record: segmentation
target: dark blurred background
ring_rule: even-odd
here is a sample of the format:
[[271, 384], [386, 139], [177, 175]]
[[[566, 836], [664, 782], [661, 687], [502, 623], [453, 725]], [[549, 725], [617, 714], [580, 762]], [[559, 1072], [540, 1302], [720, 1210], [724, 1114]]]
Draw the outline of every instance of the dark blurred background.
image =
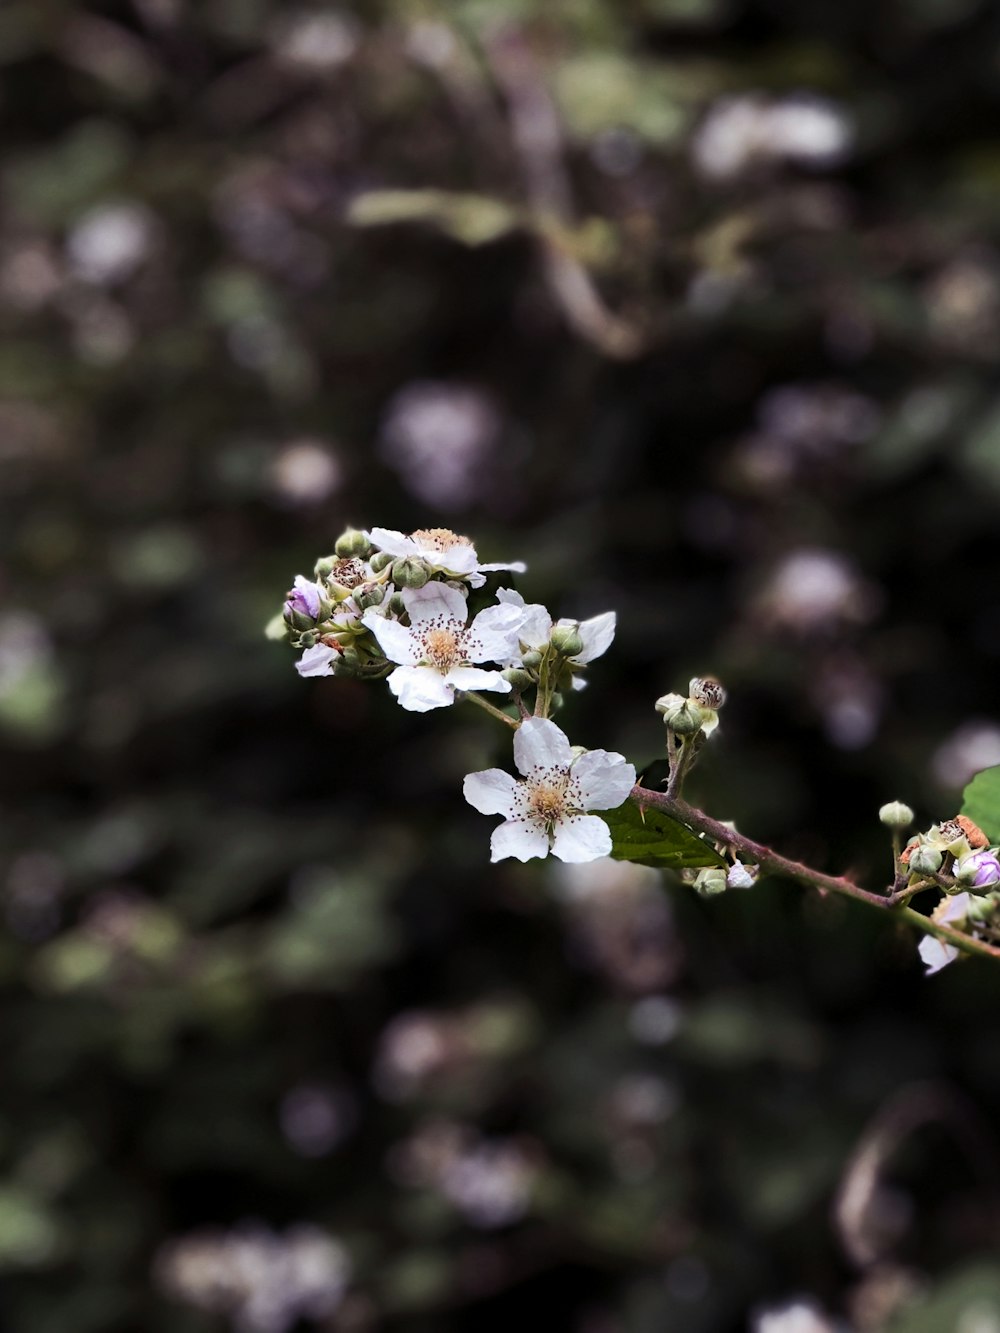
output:
[[653, 699], [698, 672], [719, 674], [732, 696], [692, 787], [707, 810], [787, 852], [880, 885], [890, 860], [877, 806], [898, 796], [926, 823], [956, 813], [967, 777], [1000, 759], [996, 681], [1000, 648], [1000, 9], [984, 0], [828, 4], [795, 0], [380, 0], [344, 6], [257, 0], [7, 1], [0, 8], [0, 492], [3, 500], [0, 633], [0, 1329], [20, 1333], [258, 1333], [545, 1329], [558, 1333], [999, 1333], [997, 967], [973, 960], [925, 980], [912, 935], [869, 911], [774, 882], [707, 902], [641, 868], [488, 864], [489, 823], [461, 801], [463, 774], [509, 758], [505, 736], [474, 709], [411, 716], [378, 685], [297, 678], [290, 653], [261, 634], [285, 592], [348, 524], [467, 531], [485, 560], [527, 559], [520, 590], [564, 616], [618, 610], [619, 638], [561, 718], [575, 743], [625, 751], [642, 769], [663, 746]]

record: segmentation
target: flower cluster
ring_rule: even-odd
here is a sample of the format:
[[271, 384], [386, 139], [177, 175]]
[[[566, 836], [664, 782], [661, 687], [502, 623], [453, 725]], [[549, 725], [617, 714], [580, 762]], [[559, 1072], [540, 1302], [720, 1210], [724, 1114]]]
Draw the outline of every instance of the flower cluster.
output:
[[[554, 856], [566, 862], [582, 862], [608, 855], [613, 845], [607, 823], [589, 812], [617, 808], [628, 798], [636, 773], [620, 754], [573, 750], [567, 737], [548, 717], [566, 692], [583, 688], [586, 665], [607, 651], [615, 634], [615, 614], [610, 611], [584, 621], [554, 619], [544, 605], [527, 603], [513, 587], [498, 587], [492, 597], [485, 591], [488, 574], [523, 572], [523, 563], [482, 563], [471, 540], [445, 529], [425, 529], [408, 534], [377, 527], [365, 532], [349, 529], [336, 541], [333, 554], [318, 560], [311, 579], [299, 574], [269, 632], [302, 652], [296, 667], [303, 677], [342, 675], [383, 679], [402, 708], [423, 713], [466, 698], [495, 713], [515, 729], [514, 758], [521, 781], [498, 769], [469, 775], [465, 788], [467, 800], [479, 811], [505, 817], [492, 838], [492, 859]], [[481, 697], [481, 692], [505, 695], [512, 711], [504, 713]]]
[[[914, 891], [937, 885], [945, 894], [931, 915], [933, 922], [983, 938], [994, 938], [1000, 930], [1000, 848], [990, 846], [988, 838], [968, 816], [959, 815], [953, 819], [938, 823], [911, 838], [899, 856], [901, 874], [905, 875], [908, 888]], [[918, 947], [928, 975], [938, 971], [959, 956], [959, 948], [943, 940], [927, 935]], [[912, 821], [912, 812], [901, 806], [902, 814], [895, 821], [887, 816], [891, 806], [886, 806], [879, 812], [884, 822], [898, 826]]]

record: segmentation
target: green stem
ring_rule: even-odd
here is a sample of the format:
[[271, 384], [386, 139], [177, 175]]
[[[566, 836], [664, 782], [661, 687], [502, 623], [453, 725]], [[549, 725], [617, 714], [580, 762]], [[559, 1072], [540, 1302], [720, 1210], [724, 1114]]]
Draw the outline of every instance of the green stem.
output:
[[473, 691], [465, 691], [462, 697], [474, 703], [494, 717], [516, 731], [520, 723]]
[[937, 922], [905, 905], [912, 895], [928, 884], [882, 894], [870, 892], [845, 877], [831, 876], [785, 857], [738, 833], [677, 797], [636, 785], [631, 792], [631, 800], [641, 808], [657, 809], [695, 830], [741, 854], [740, 859], [756, 863], [761, 869], [805, 886], [851, 898], [866, 905], [901, 917], [921, 931], [968, 953], [1000, 959], [1000, 948]]

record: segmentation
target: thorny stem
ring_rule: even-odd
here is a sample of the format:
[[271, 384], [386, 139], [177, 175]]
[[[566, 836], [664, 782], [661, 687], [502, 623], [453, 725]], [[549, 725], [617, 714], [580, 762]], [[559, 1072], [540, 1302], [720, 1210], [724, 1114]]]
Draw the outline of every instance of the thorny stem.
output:
[[805, 886], [851, 898], [874, 908], [890, 911], [921, 931], [965, 952], [1000, 959], [1000, 948], [937, 922], [905, 905], [914, 893], [931, 886], [931, 881], [916, 886], [894, 889], [882, 894], [870, 892], [847, 878], [831, 876], [785, 857], [733, 830], [682, 800], [669, 794], [645, 788], [637, 784], [631, 791], [631, 800], [640, 807], [657, 809], [740, 854], [741, 858], [759, 865], [762, 871], [776, 874]]

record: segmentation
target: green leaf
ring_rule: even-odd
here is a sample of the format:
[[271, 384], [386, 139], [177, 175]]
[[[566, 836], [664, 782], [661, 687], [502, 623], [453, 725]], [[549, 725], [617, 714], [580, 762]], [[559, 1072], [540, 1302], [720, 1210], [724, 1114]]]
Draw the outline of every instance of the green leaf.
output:
[[641, 809], [630, 799], [618, 809], [600, 814], [609, 826], [613, 841], [611, 856], [615, 859], [661, 868], [697, 867], [727, 864], [711, 845], [681, 822], [658, 810], [648, 807]]
[[977, 774], [965, 788], [961, 813], [978, 825], [989, 839], [991, 844], [1000, 843], [1000, 765], [983, 770]]

